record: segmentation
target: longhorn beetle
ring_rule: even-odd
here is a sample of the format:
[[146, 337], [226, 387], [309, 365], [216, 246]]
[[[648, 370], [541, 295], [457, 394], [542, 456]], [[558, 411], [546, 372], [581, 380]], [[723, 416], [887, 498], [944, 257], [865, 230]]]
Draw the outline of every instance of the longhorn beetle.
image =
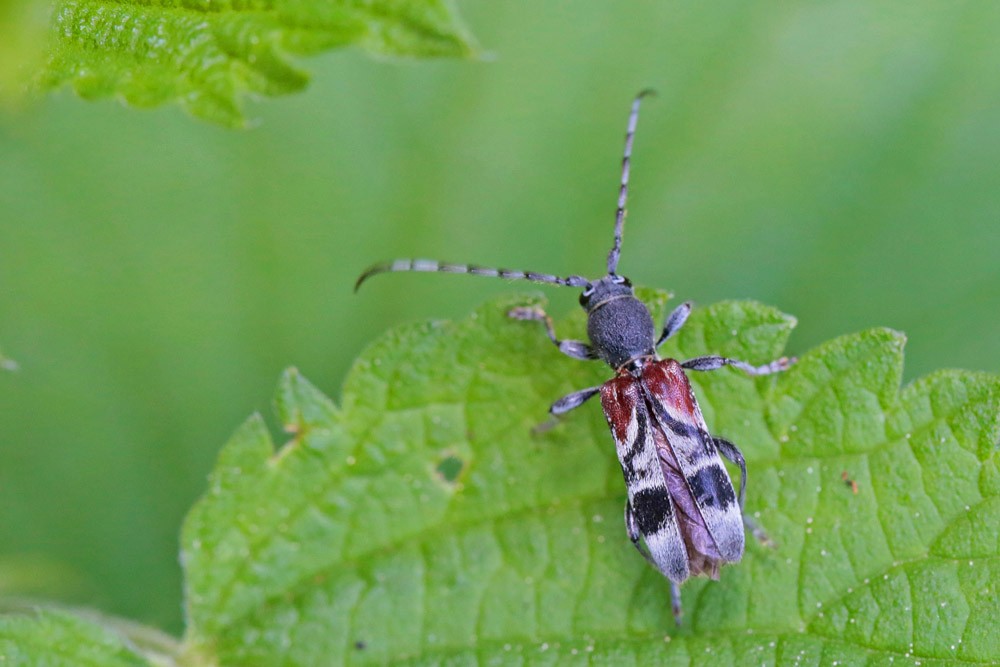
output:
[[[538, 307], [517, 307], [507, 314], [514, 319], [541, 322], [549, 338], [562, 353], [579, 360], [603, 359], [615, 372], [615, 377], [601, 385], [573, 392], [551, 404], [549, 421], [538, 428], [544, 431], [559, 417], [600, 393], [602, 407], [613, 436], [629, 496], [623, 515], [628, 536], [645, 559], [670, 580], [673, 614], [678, 625], [681, 619], [680, 583], [701, 573], [718, 580], [719, 566], [740, 561], [744, 550], [744, 525], [763, 541], [767, 538], [743, 512], [747, 475], [745, 460], [737, 445], [710, 434], [684, 371], [711, 371], [730, 365], [754, 377], [786, 370], [795, 361], [784, 357], [761, 366], [713, 354], [683, 361], [660, 359], [655, 350], [683, 326], [693, 305], [686, 301], [671, 312], [657, 338], [649, 308], [635, 296], [630, 280], [616, 273], [621, 248], [633, 141], [641, 99], [652, 91], [646, 90], [634, 98], [628, 122], [614, 230], [614, 242], [607, 259], [607, 275], [594, 281], [574, 274], [564, 278], [546, 274], [415, 259], [401, 259], [371, 266], [359, 276], [354, 290], [375, 273], [407, 271], [461, 273], [583, 288], [579, 301], [587, 313], [588, 342], [558, 339], [551, 318]], [[741, 478], [738, 496], [719, 455], [739, 466]]]

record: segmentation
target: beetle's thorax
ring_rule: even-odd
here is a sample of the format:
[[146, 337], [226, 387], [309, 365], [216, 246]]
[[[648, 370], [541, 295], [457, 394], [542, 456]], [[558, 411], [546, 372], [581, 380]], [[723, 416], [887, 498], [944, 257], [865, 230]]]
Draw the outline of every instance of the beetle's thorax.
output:
[[652, 317], [644, 303], [635, 297], [631, 284], [627, 279], [611, 274], [589, 285], [580, 298], [581, 305], [588, 311], [587, 331], [591, 344], [601, 359], [614, 369], [618, 370], [627, 364], [645, 358], [655, 358], [655, 331]]
[[636, 378], [642, 377], [644, 370], [646, 366], [659, 360], [659, 356], [655, 353], [651, 355], [643, 355], [630, 359], [616, 369], [616, 376], [622, 376]]

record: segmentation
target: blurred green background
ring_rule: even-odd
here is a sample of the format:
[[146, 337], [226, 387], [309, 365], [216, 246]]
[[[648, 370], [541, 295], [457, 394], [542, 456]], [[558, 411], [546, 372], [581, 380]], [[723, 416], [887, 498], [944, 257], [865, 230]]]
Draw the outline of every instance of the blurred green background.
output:
[[[461, 317], [492, 294], [525, 287], [466, 276], [381, 276], [353, 297], [352, 280], [369, 262], [400, 256], [419, 256], [599, 276], [610, 241], [624, 127], [631, 97], [644, 86], [660, 91], [643, 109], [634, 153], [632, 194], [621, 271], [638, 283], [662, 287], [703, 304], [727, 298], [758, 298], [800, 318], [792, 351], [865, 327], [888, 325], [908, 333], [907, 379], [943, 366], [1000, 371], [1000, 226], [1000, 2], [729, 2], [539, 3], [461, 2], [464, 19], [491, 57], [481, 62], [375, 62], [354, 51], [303, 61], [316, 77], [305, 94], [254, 104], [257, 129], [234, 133], [193, 120], [172, 107], [146, 112], [56, 94], [25, 113], [0, 117], [0, 349], [21, 364], [18, 373], [0, 373], [0, 594], [37, 593], [89, 604], [178, 631], [181, 623], [177, 530], [227, 436], [255, 409], [266, 413], [280, 369], [293, 364], [334, 397], [354, 356], [385, 328], [416, 318]], [[550, 289], [555, 314], [576, 307], [576, 293]]]

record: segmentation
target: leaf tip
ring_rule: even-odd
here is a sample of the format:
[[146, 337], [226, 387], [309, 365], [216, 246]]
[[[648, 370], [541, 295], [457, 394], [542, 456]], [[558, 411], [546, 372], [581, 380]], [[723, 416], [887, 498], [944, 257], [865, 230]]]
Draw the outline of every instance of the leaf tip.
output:
[[901, 350], [904, 348], [907, 341], [906, 333], [901, 331], [887, 327], [881, 327], [880, 331], [892, 345], [893, 344]]
[[322, 423], [327, 423], [334, 418], [337, 411], [333, 401], [306, 379], [295, 366], [286, 368], [279, 381], [274, 400], [275, 410], [284, 430], [297, 436], [302, 435], [307, 429]]
[[229, 465], [237, 468], [250, 462], [264, 462], [273, 452], [274, 448], [273, 441], [264, 419], [260, 412], [254, 411], [234, 433], [220, 452], [216, 470], [222, 469]]

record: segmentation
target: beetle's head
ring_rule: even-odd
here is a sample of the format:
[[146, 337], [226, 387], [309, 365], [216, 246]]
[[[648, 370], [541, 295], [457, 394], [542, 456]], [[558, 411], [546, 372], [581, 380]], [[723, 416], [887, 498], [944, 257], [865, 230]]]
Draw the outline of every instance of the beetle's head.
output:
[[579, 297], [580, 304], [589, 314], [608, 301], [617, 298], [634, 295], [631, 281], [623, 276], [611, 274], [596, 281], [589, 283]]

